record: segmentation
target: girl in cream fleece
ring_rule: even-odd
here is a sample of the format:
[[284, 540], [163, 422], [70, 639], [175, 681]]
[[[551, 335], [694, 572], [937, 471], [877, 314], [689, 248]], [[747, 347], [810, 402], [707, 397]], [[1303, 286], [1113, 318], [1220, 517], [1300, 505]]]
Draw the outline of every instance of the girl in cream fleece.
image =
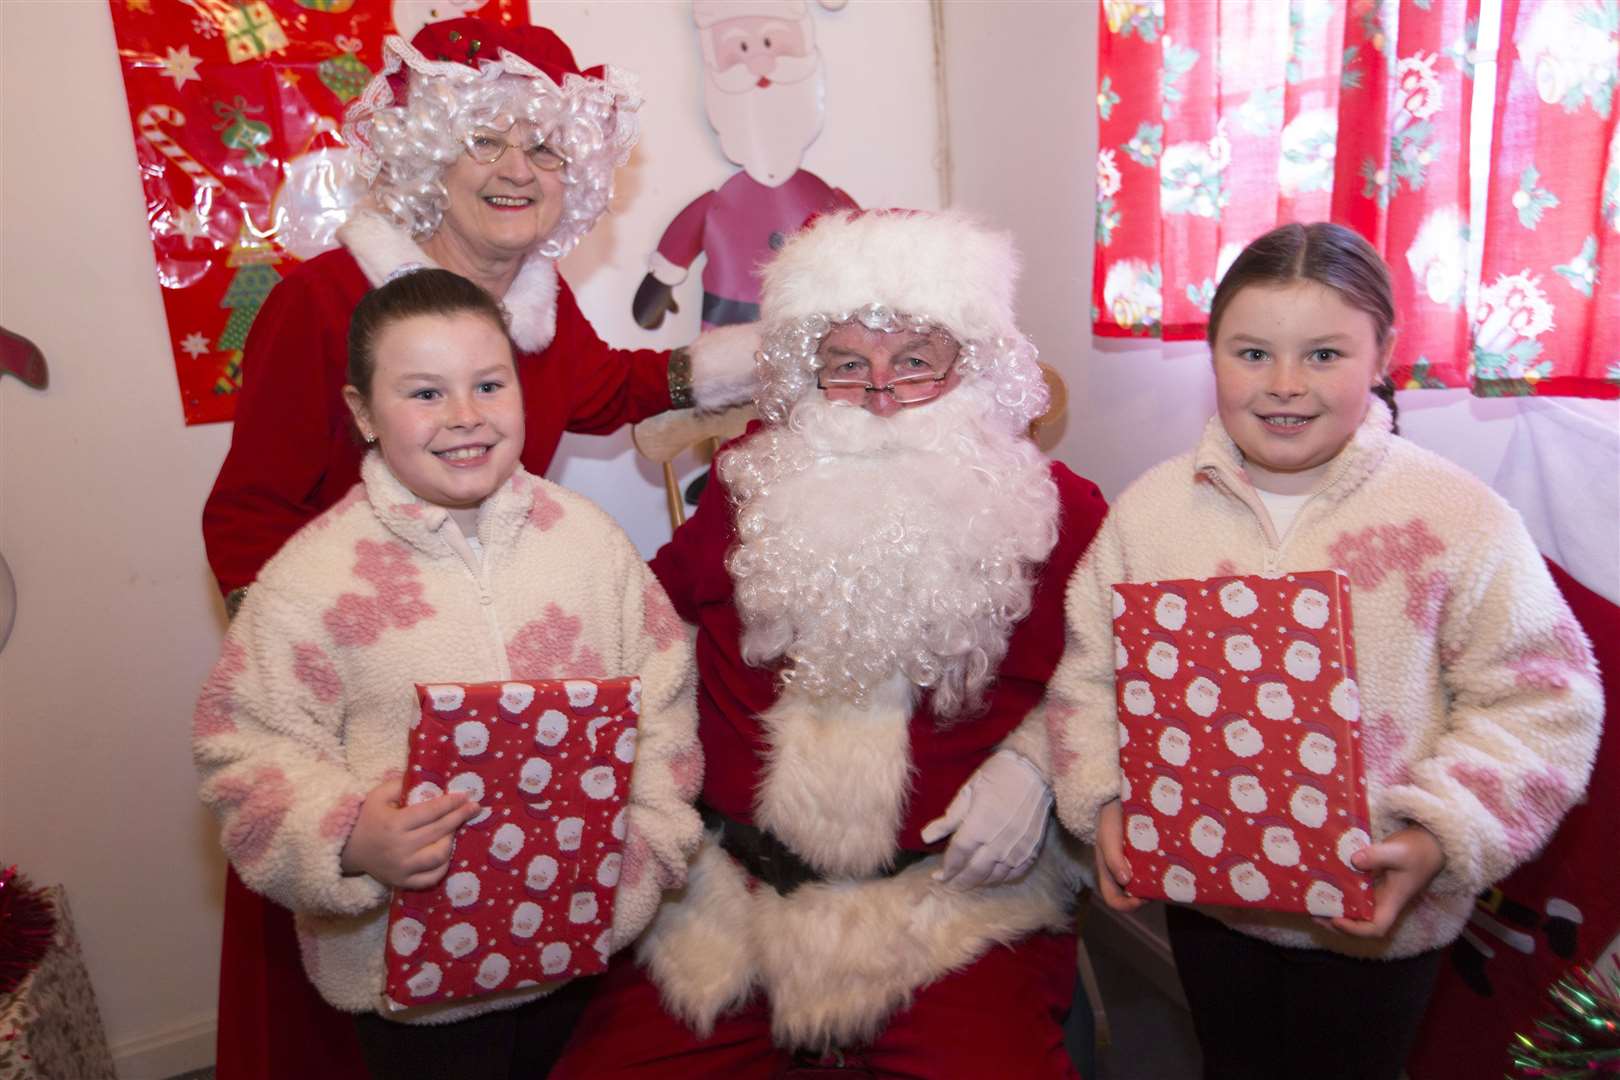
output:
[[1341, 226], [1283, 226], [1254, 242], [1236, 259], [1214, 296], [1209, 329], [1219, 408], [1195, 451], [1151, 469], [1121, 496], [1071, 581], [1067, 596], [1068, 645], [1045, 706], [1057, 806], [1064, 825], [1096, 845], [1101, 892], [1112, 908], [1131, 910], [1131, 868], [1122, 840], [1110, 587], [1115, 583], [1338, 568], [1351, 580], [1372, 843], [1351, 857], [1356, 867], [1374, 874], [1375, 915], [1370, 921], [1324, 920], [1244, 909], [1168, 908], [1171, 941], [1205, 1055], [1206, 1076], [1396, 1077], [1426, 1005], [1442, 948], [1459, 935], [1477, 893], [1538, 852], [1587, 783], [1599, 736], [1601, 693], [1590, 648], [1516, 513], [1465, 471], [1395, 436], [1391, 409], [1369, 391], [1386, 390], [1394, 311], [1387, 269], [1365, 240]]
[[[480, 809], [459, 793], [403, 808], [399, 789], [419, 682], [640, 675], [642, 717], [612, 941], [622, 948], [650, 921], [664, 889], [681, 885], [702, 827], [690, 804], [701, 778], [689, 641], [666, 597], [624, 533], [593, 503], [525, 472], [518, 462], [525, 434], [522, 403], [501, 310], [478, 286], [444, 270], [423, 270], [395, 279], [361, 301], [351, 326], [348, 404], [368, 445], [360, 486], [301, 531], [264, 567], [232, 626], [195, 711], [194, 748], [203, 799], [220, 817], [225, 851], [245, 884], [295, 911], [306, 972], [327, 1002], [356, 1015], [366, 1061], [379, 1076], [505, 1076], [516, 1067], [543, 1076], [536, 1048], [565, 1017], [546, 1018], [548, 984], [461, 1002], [388, 1013], [383, 1004], [387, 904], [392, 888], [426, 889], [444, 877], [455, 832]], [[506, 1061], [488, 1051], [504, 1044]]]

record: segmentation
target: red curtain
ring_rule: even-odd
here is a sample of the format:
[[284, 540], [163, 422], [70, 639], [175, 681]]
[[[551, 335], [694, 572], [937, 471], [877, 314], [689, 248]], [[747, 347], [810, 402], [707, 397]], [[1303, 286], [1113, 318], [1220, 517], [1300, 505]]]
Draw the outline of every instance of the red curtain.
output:
[[1616, 146], [1615, 89], [1620, 38], [1620, 6], [1613, 0], [1503, 0], [1501, 67], [1496, 89], [1491, 176], [1484, 233], [1480, 294], [1474, 316], [1473, 356], [1476, 393], [1614, 397], [1620, 383], [1620, 146]]
[[[1494, 146], [1524, 143], [1527, 160], [1539, 144], [1546, 159], [1531, 204], [1540, 208], [1539, 242], [1549, 246], [1545, 257], [1527, 262], [1516, 195], [1525, 174], [1495, 155], [1484, 245], [1485, 275], [1469, 319], [1469, 143], [1481, 0], [1355, 0], [1347, 4], [1305, 0], [1204, 3], [1193, 0], [1110, 0], [1099, 7], [1099, 151], [1093, 321], [1097, 335], [1201, 339], [1214, 286], [1241, 246], [1281, 222], [1332, 219], [1358, 229], [1383, 253], [1393, 273], [1401, 327], [1393, 367], [1398, 387], [1474, 386], [1476, 393], [1553, 393], [1613, 396], [1620, 380], [1620, 353], [1591, 281], [1601, 285], [1605, 235], [1620, 227], [1620, 162], [1606, 170], [1616, 59], [1615, 0], [1506, 0]], [[1512, 27], [1537, 24], [1530, 62]], [[1549, 186], [1568, 210], [1555, 216], [1546, 200]], [[1543, 26], [1557, 21], [1587, 28], [1554, 32]], [[1612, 198], [1599, 206], [1605, 182]]]

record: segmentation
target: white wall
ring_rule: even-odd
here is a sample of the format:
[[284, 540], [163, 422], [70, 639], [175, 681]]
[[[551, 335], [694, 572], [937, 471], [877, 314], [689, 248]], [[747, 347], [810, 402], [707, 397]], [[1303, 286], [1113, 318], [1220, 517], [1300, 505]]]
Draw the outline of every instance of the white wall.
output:
[[[163, 1076], [211, 1061], [223, 868], [210, 822], [197, 803], [189, 752], [189, 717], [196, 689], [217, 652], [222, 621], [198, 534], [200, 508], [228, 443], [229, 426], [183, 426], [108, 10], [104, 2], [0, 1], [0, 323], [40, 343], [51, 364], [51, 386], [43, 393], [0, 380], [0, 547], [17, 578], [20, 611], [14, 635], [0, 657], [0, 866], [14, 862], [37, 881], [66, 883], [109, 1034], [126, 1078]], [[686, 2], [594, 3], [545, 0], [535, 18], [560, 30], [586, 65], [609, 59], [642, 76], [646, 137], [622, 178], [614, 213], [563, 267], [597, 329], [614, 344], [669, 345], [686, 340], [696, 328], [696, 273], [674, 321], [652, 335], [633, 325], [628, 304], [664, 224], [687, 200], [731, 174], [703, 117], [695, 36]], [[867, 204], [937, 207], [932, 42], [927, 4], [874, 2], [815, 17], [828, 72], [827, 127], [805, 164]], [[553, 475], [604, 502], [648, 553], [668, 536], [660, 486], [620, 439], [570, 438]], [[45, 42], [72, 43], [70, 76]]]

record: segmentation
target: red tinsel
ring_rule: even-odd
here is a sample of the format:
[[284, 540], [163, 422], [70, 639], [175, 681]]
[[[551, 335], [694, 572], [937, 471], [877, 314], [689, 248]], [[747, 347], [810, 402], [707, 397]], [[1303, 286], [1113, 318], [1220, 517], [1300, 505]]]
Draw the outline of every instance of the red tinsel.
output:
[[52, 945], [56, 931], [56, 920], [53, 908], [42, 892], [34, 889], [13, 865], [0, 872], [0, 997], [15, 991], [38, 965]]

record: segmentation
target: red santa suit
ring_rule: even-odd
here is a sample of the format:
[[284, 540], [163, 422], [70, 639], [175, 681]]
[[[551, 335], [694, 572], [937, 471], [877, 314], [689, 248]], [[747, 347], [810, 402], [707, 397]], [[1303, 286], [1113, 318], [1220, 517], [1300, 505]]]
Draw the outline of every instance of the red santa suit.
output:
[[[1051, 834], [1035, 868], [1012, 883], [957, 891], [930, 881], [938, 859], [924, 859], [891, 876], [841, 873], [794, 840], [800, 830], [838, 831], [885, 864], [930, 850], [918, 835], [1038, 703], [1062, 650], [1064, 586], [1107, 510], [1098, 489], [1057, 462], [1049, 470], [1059, 492], [1059, 538], [1038, 576], [1029, 614], [1013, 631], [982, 711], [941, 724], [924, 694], [906, 721], [907, 743], [852, 777], [817, 773], [816, 759], [848, 760], [840, 739], [863, 739], [862, 721], [903, 703], [810, 705], [820, 716], [784, 715], [807, 707], [782, 696], [777, 671], [750, 666], [740, 655], [741, 626], [725, 561], [737, 538], [729, 496], [719, 480], [709, 486], [695, 515], [655, 557], [652, 568], [683, 618], [697, 627], [700, 737], [706, 759], [702, 802], [730, 820], [767, 827], [816, 870], [839, 880], [803, 885], [786, 895], [751, 877], [708, 837], [684, 893], [668, 901], [637, 952], [646, 971], [621, 962], [597, 990], [554, 1077], [598, 1077], [634, 1070], [636, 1076], [770, 1076], [791, 1058], [780, 1046], [831, 1045], [852, 1051], [874, 1070], [924, 1076], [1070, 1075], [1059, 1035], [1076, 976], [1067, 904], [1076, 892], [1069, 855]], [[821, 820], [784, 821], [771, 805], [816, 805]], [[893, 795], [901, 804], [897, 828], [878, 809]], [[795, 757], [803, 772], [782, 764]]]
[[699, 255], [708, 255], [703, 277], [702, 320], [705, 326], [752, 322], [759, 318], [760, 286], [756, 270], [812, 214], [856, 206], [848, 193], [829, 185], [815, 174], [801, 168], [779, 186], [771, 187], [756, 180], [745, 171], [737, 173], [717, 190], [707, 192], [686, 206], [666, 228], [656, 252], [666, 264], [660, 278], [672, 285], [670, 268], [679, 268], [680, 279]]

